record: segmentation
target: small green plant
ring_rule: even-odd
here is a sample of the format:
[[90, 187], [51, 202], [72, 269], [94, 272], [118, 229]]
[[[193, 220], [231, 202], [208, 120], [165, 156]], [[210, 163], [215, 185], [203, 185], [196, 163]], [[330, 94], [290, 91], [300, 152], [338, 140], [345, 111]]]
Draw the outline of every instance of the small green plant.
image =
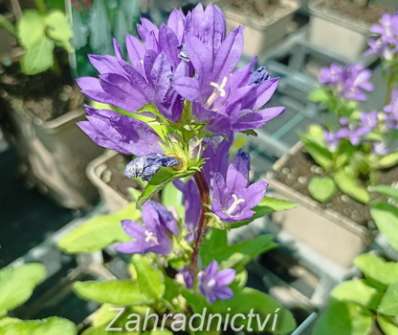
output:
[[39, 9], [31, 9], [24, 11], [17, 21], [15, 26], [8, 20], [4, 16], [0, 18], [0, 26], [15, 35], [24, 51], [20, 61], [22, 74], [31, 75], [35, 75], [51, 68], [59, 72], [59, 66], [57, 60], [54, 55], [54, 51], [56, 47], [64, 48], [68, 53], [73, 50], [72, 46], [70, 42], [72, 37], [72, 31], [67, 18], [64, 13], [58, 10], [47, 11], [42, 5]]
[[[373, 253], [367, 253], [356, 258], [355, 265], [362, 273], [359, 277], [343, 282], [332, 291], [330, 303], [316, 324], [313, 335], [371, 335], [376, 328], [379, 334], [394, 335], [398, 334], [398, 262], [387, 261]], [[392, 248], [398, 251], [398, 189], [390, 186], [381, 185], [371, 188], [371, 191], [388, 196], [388, 201], [379, 201], [371, 205], [371, 214], [379, 230], [386, 238]]]
[[40, 320], [22, 320], [9, 316], [9, 313], [26, 302], [31, 296], [36, 286], [40, 284], [46, 277], [46, 270], [43, 265], [36, 263], [31, 263], [15, 267], [9, 266], [0, 270], [0, 334], [3, 335], [57, 335], [76, 335], [77, 331], [75, 325], [68, 320], [56, 317], [51, 317]]

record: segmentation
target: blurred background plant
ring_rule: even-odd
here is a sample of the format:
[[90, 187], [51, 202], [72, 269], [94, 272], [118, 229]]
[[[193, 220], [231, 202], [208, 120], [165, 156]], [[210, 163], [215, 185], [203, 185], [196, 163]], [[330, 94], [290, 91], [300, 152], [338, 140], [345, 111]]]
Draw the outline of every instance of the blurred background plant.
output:
[[[398, 262], [389, 260], [372, 252], [357, 257], [354, 263], [360, 273], [352, 279], [344, 282], [337, 286], [331, 293], [331, 299], [328, 306], [319, 319], [314, 329], [313, 335], [346, 335], [361, 335], [378, 334], [391, 335], [398, 334]], [[371, 214], [378, 228], [387, 239], [393, 249], [398, 250], [398, 188], [385, 185], [379, 185], [371, 190], [385, 196], [383, 200], [379, 200], [371, 205]]]

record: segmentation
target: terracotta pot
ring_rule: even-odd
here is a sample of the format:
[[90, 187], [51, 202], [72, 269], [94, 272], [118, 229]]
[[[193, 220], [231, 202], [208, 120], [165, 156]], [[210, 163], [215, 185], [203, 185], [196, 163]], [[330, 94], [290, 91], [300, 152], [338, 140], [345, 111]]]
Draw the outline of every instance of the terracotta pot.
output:
[[[329, 260], [334, 264], [347, 269], [350, 268], [355, 257], [362, 253], [369, 245], [371, 241], [371, 234], [365, 227], [342, 215], [333, 210], [322, 208], [318, 202], [307, 196], [282, 183], [274, 178], [275, 174], [271, 172], [268, 177], [270, 185], [277, 194], [290, 200], [296, 203], [297, 207], [288, 211], [275, 214], [274, 220], [284, 234], [290, 236], [293, 240], [305, 245], [317, 254]], [[273, 168], [274, 171], [280, 171], [284, 166], [291, 156], [302, 150], [302, 144], [298, 142], [290, 151], [276, 162]]]
[[76, 123], [84, 118], [84, 110], [71, 111], [49, 121], [43, 121], [24, 109], [20, 100], [15, 100], [8, 114], [13, 130], [11, 139], [21, 159], [25, 164], [29, 174], [41, 189], [47, 193], [61, 205], [65, 207], [74, 209], [87, 207], [91, 205], [97, 197], [96, 189], [89, 181], [85, 173], [86, 166], [91, 160], [99, 155], [102, 150], [97, 146], [77, 127]]
[[293, 19], [293, 15], [299, 7], [298, 1], [290, 0], [280, 0], [280, 6], [281, 10], [269, 13], [263, 18], [256, 18], [233, 8], [228, 7], [224, 8], [228, 30], [230, 30], [240, 25], [245, 26], [244, 33], [244, 54], [247, 56], [259, 56], [266, 50], [273, 46], [289, 33]]
[[371, 24], [364, 21], [360, 18], [354, 19], [348, 16], [345, 16], [338, 12], [323, 6], [326, 0], [314, 0], [309, 6], [311, 15], [309, 31], [309, 42], [313, 45], [326, 51], [332, 55], [343, 57], [350, 62], [355, 62], [362, 56], [367, 47], [367, 42], [370, 35], [369, 29]]
[[117, 161], [122, 159], [121, 155], [115, 152], [111, 151], [106, 151], [105, 153], [94, 160], [88, 165], [87, 170], [87, 174], [89, 178], [92, 182], [97, 188], [100, 194], [101, 198], [105, 205], [106, 209], [112, 212], [116, 211], [128, 205], [128, 197], [127, 197], [115, 189], [110, 183], [112, 180], [112, 173], [109, 169], [108, 164], [113, 161]]

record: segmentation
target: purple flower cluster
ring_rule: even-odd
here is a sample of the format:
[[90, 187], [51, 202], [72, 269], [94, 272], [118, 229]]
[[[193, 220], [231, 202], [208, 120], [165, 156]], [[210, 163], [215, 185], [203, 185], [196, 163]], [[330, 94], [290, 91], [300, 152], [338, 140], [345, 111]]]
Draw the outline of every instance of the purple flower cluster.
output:
[[[243, 32], [241, 27], [226, 35], [225, 17], [217, 6], [210, 5], [205, 8], [200, 4], [185, 16], [180, 10], [175, 10], [171, 13], [167, 23], [158, 28], [145, 18], [138, 26], [139, 39], [130, 35], [126, 38], [128, 61], [124, 60], [118, 44], [114, 42], [115, 56], [92, 55], [88, 57], [91, 63], [99, 73], [99, 77], [82, 77], [77, 82], [83, 93], [92, 100], [111, 105], [129, 112], [135, 112], [147, 104], [154, 104], [165, 117], [174, 122], [180, 120], [183, 107], [183, 99], [193, 102], [193, 112], [199, 121], [206, 121], [211, 132], [223, 134], [259, 128], [284, 111], [283, 107], [263, 108], [270, 99], [278, 86], [278, 80], [270, 77], [263, 68], [255, 69], [255, 59], [242, 69], [234, 70], [240, 59], [243, 47]], [[88, 119], [83, 130], [93, 139], [97, 137], [96, 128], [87, 126]], [[90, 109], [91, 115], [104, 113]], [[116, 149], [112, 144], [110, 149]]]
[[371, 71], [358, 64], [344, 66], [336, 64], [332, 64], [330, 67], [324, 68], [321, 70], [319, 78], [320, 83], [329, 87], [335, 90], [337, 94], [348, 100], [363, 101], [367, 99], [367, 93], [372, 91], [374, 87], [370, 80], [372, 75]]
[[[204, 270], [200, 271], [198, 275], [199, 289], [201, 293], [205, 296], [210, 303], [213, 303], [218, 300], [225, 300], [229, 299], [233, 297], [233, 292], [229, 285], [234, 281], [236, 274], [235, 270], [229, 269], [220, 270], [217, 261], [212, 261]], [[194, 277], [192, 273], [189, 269], [185, 268], [178, 275], [183, 283], [187, 288], [193, 288], [194, 284]]]
[[[328, 144], [332, 149], [336, 149], [339, 144], [341, 140], [348, 140], [351, 144], [356, 146], [362, 144], [363, 140], [378, 126], [379, 120], [379, 112], [362, 112], [359, 120], [355, 122], [351, 122], [346, 118], [341, 118], [339, 121], [340, 127], [341, 128], [334, 132], [325, 131], [325, 139]], [[381, 145], [380, 143], [375, 143], [376, 152], [380, 153]]]
[[369, 47], [367, 53], [380, 56], [387, 60], [391, 60], [397, 55], [398, 51], [398, 13], [391, 14], [387, 13], [381, 17], [379, 22], [371, 27], [371, 31], [373, 35], [370, 39], [368, 43]]
[[124, 220], [122, 223], [123, 228], [126, 233], [134, 239], [129, 242], [118, 244], [115, 249], [124, 253], [132, 254], [134, 253], [143, 254], [150, 252], [156, 253], [162, 255], [166, 255], [170, 253], [172, 249], [172, 237], [178, 235], [179, 229], [176, 220], [170, 212], [159, 203], [152, 201], [147, 201], [142, 208], [142, 214], [143, 224], [140, 224], [134, 221], [128, 220]]
[[[243, 28], [239, 27], [227, 34], [224, 15], [216, 5], [209, 5], [205, 8], [200, 4], [186, 15], [180, 10], [174, 10], [166, 23], [158, 27], [146, 19], [142, 19], [137, 28], [139, 38], [130, 35], [126, 37], [127, 59], [123, 57], [119, 44], [114, 40], [114, 55], [89, 55], [90, 62], [98, 72], [98, 77], [81, 77], [77, 82], [83, 93], [92, 100], [109, 105], [109, 109], [96, 109], [86, 105], [86, 120], [79, 123], [81, 129], [100, 146], [136, 157], [126, 166], [125, 173], [130, 178], [139, 177], [148, 181], [162, 167], [184, 169], [191, 162], [199, 162], [194, 171], [201, 169], [199, 181], [203, 179], [204, 186], [195, 179], [173, 181], [177, 188], [182, 192], [185, 209], [185, 228], [180, 230], [173, 215], [159, 203], [148, 201], [142, 206], [142, 224], [126, 219], [122, 224], [126, 233], [132, 237], [132, 241], [116, 245], [117, 250], [124, 253], [155, 253], [165, 256], [172, 254], [173, 239], [185, 238], [190, 243], [197, 240], [199, 222], [206, 210], [211, 212], [221, 221], [228, 223], [250, 219], [255, 213], [254, 209], [264, 197], [268, 185], [264, 180], [249, 184], [250, 157], [241, 150], [230, 163], [229, 153], [235, 134], [260, 128], [284, 111], [283, 107], [265, 107], [278, 87], [278, 79], [271, 76], [264, 67], [256, 67], [256, 58], [241, 68], [237, 68], [243, 50]], [[212, 262], [208, 267], [199, 273], [197, 278], [199, 291], [212, 303], [218, 299], [230, 299], [233, 293], [229, 287], [235, 276], [235, 271], [231, 269], [220, 270], [217, 262]], [[352, 77], [351, 94], [358, 94], [367, 89], [366, 80], [361, 71]], [[194, 282], [193, 274], [186, 272], [182, 274], [189, 288]], [[208, 199], [209, 204], [202, 204], [203, 199]], [[159, 125], [165, 129], [165, 133], [159, 130]], [[350, 79], [345, 78], [347, 88]], [[151, 122], [143, 122], [148, 116]]]

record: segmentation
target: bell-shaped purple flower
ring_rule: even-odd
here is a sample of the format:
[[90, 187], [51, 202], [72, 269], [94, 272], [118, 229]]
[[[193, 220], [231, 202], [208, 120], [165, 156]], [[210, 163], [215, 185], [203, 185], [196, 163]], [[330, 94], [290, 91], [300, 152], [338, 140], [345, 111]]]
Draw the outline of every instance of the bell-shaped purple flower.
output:
[[162, 152], [159, 142], [158, 136], [143, 122], [130, 118], [109, 110], [98, 110], [89, 106], [85, 106], [87, 120], [78, 122], [78, 125], [83, 131], [88, 136], [98, 145], [105, 148], [114, 150], [123, 154], [145, 155], [151, 153], [158, 153]]
[[161, 154], [157, 153], [154, 153], [138, 157], [134, 159], [128, 163], [125, 169], [125, 175], [130, 178], [141, 178], [147, 181], [151, 179], [159, 170], [162, 167], [173, 167], [178, 166], [179, 162], [176, 158], [172, 157], [165, 156]]
[[328, 67], [322, 68], [319, 75], [319, 82], [324, 85], [327, 85], [334, 86], [340, 83], [342, 79], [343, 73], [343, 66], [342, 66], [338, 64], [332, 64]]
[[182, 43], [181, 30], [185, 18], [180, 11], [174, 11], [170, 17], [169, 23], [158, 28], [147, 19], [142, 19], [137, 29], [141, 40], [131, 35], [126, 36], [126, 45], [128, 56], [128, 62], [122, 58], [119, 45], [114, 41], [115, 56], [89, 55], [90, 62], [99, 73], [98, 78], [92, 77], [85, 77], [78, 79], [77, 83], [84, 94], [93, 100], [109, 104], [128, 111], [133, 112], [147, 104], [154, 104], [164, 116], [173, 121], [177, 121], [181, 115], [183, 104], [182, 99], [172, 87], [173, 74], [181, 60], [178, 56]]
[[319, 79], [321, 84], [328, 86], [336, 90], [337, 93], [347, 100], [362, 101], [367, 100], [367, 93], [372, 91], [374, 87], [370, 80], [372, 75], [371, 71], [358, 64], [349, 65], [345, 67], [337, 64], [333, 64], [329, 67], [321, 69]]
[[121, 222], [124, 230], [133, 240], [129, 242], [117, 244], [115, 247], [117, 251], [129, 254], [143, 254], [151, 252], [162, 255], [166, 255], [170, 253], [172, 249], [172, 237], [179, 233], [178, 225], [171, 213], [159, 203], [152, 201], [147, 201], [142, 208], [142, 213], [143, 225], [131, 220], [125, 220]]
[[371, 27], [371, 33], [374, 35], [368, 40], [369, 48], [366, 54], [371, 54], [380, 56], [387, 60], [392, 60], [398, 52], [398, 13], [391, 14], [386, 12], [381, 18], [378, 23]]
[[176, 279], [183, 284], [184, 284], [185, 287], [189, 289], [192, 289], [194, 285], [194, 276], [191, 269], [187, 268], [184, 268], [178, 273]]
[[180, 180], [175, 180], [174, 185], [183, 193], [183, 202], [185, 210], [185, 223], [187, 230], [187, 234], [186, 239], [189, 241], [193, 241], [195, 238], [195, 233], [198, 222], [200, 216], [201, 208], [201, 201], [199, 191], [195, 181], [192, 179], [184, 183]]
[[217, 134], [229, 134], [233, 132], [251, 130], [261, 127], [284, 111], [283, 107], [264, 108], [265, 104], [271, 99], [278, 85], [278, 80], [270, 77], [267, 71], [262, 67], [254, 70], [255, 60], [243, 68], [233, 72], [240, 58], [243, 46], [243, 35], [242, 28], [237, 28], [229, 34], [214, 55], [199, 39], [192, 38], [186, 42], [186, 51], [195, 71], [193, 76], [178, 72], [174, 81], [174, 87], [182, 96], [194, 102], [193, 107], [194, 114], [201, 120], [209, 122], [208, 129]]
[[253, 184], [249, 185], [249, 171], [250, 167], [249, 156], [240, 150], [234, 160], [229, 166], [225, 176], [220, 173], [214, 173], [211, 180], [211, 186], [212, 210], [220, 219], [226, 222], [232, 222], [245, 220], [251, 218], [254, 214], [253, 208], [259, 204], [264, 197], [268, 186], [265, 181], [259, 181]]
[[202, 271], [198, 274], [199, 282], [199, 287], [200, 291], [207, 299], [211, 304], [218, 300], [227, 300], [233, 298], [233, 292], [229, 286], [233, 282], [235, 278], [236, 274], [235, 270], [229, 269], [220, 270], [217, 261], [212, 261], [207, 268]]

